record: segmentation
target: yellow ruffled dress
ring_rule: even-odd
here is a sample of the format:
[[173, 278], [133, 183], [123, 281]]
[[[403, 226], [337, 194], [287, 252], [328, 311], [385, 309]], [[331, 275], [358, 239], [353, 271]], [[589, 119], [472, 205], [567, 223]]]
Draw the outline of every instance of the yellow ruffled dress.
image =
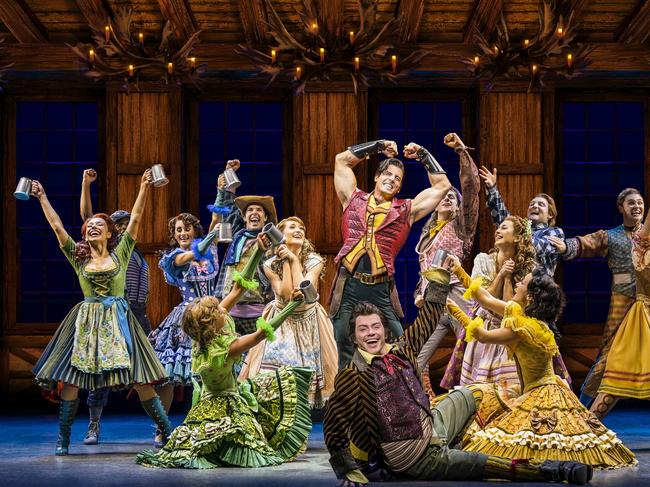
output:
[[562, 380], [556, 377], [553, 371], [552, 359], [559, 351], [553, 334], [546, 324], [536, 319], [525, 316], [520, 305], [511, 301], [506, 307], [502, 326], [512, 329], [521, 339], [515, 344], [507, 345], [508, 353], [515, 359], [523, 388], [523, 394], [508, 404], [508, 410], [490, 421], [481, 429], [474, 431], [470, 440], [463, 446], [464, 450], [511, 458], [533, 458], [541, 460], [571, 460], [589, 464], [597, 468], [615, 468], [633, 465], [637, 463], [633, 454], [612, 431], [607, 428], [581, 404], [576, 396]]

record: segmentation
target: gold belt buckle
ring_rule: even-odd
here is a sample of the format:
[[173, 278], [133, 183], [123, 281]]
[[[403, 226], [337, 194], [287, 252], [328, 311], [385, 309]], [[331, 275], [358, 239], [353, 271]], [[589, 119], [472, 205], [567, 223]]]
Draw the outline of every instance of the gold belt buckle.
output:
[[375, 283], [375, 279], [373, 275], [371, 274], [361, 273], [360, 275], [361, 279], [360, 280], [363, 284], [370, 285], [374, 285]]

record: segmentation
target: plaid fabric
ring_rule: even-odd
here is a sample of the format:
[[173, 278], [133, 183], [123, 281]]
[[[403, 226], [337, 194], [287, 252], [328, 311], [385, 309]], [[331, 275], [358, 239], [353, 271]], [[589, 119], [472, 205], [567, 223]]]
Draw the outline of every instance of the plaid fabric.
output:
[[[538, 263], [545, 268], [550, 275], [554, 275], [556, 266], [561, 257], [557, 250], [548, 239], [550, 237], [556, 237], [564, 240], [564, 232], [560, 227], [550, 226], [538, 223], [532, 226], [532, 241], [537, 253]], [[487, 205], [493, 221], [495, 225], [500, 225], [510, 214], [496, 186], [487, 189]]]

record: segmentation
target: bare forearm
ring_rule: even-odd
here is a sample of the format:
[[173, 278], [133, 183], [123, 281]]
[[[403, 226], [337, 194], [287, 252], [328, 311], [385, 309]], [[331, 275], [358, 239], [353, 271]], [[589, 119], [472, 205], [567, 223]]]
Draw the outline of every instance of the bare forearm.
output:
[[57, 239], [60, 245], [63, 245], [68, 240], [69, 236], [66, 231], [60, 218], [50, 203], [47, 197], [45, 195], [40, 198], [40, 203], [44, 214], [53, 231], [55, 232]]
[[191, 251], [186, 251], [184, 252], [176, 255], [174, 259], [174, 265], [177, 267], [182, 267], [193, 261], [195, 257], [193, 252]]
[[503, 301], [494, 297], [486, 290], [482, 288], [478, 288], [474, 295], [475, 300], [483, 307], [499, 315], [503, 315], [505, 308], [506, 303]]
[[255, 346], [261, 342], [265, 339], [265, 335], [262, 330], [258, 330], [252, 333], [242, 336], [234, 341], [232, 343], [229, 348], [229, 356], [234, 357], [238, 356], [248, 351]]
[[80, 214], [83, 221], [87, 219], [92, 217], [93, 211], [90, 190], [90, 183], [82, 183], [81, 191], [80, 204]]
[[139, 227], [144, 210], [149, 190], [149, 185], [143, 182], [140, 187], [136, 200], [132, 209], [129, 224], [127, 230], [132, 237], [136, 240]]
[[334, 181], [335, 189], [338, 197], [342, 205], [345, 206], [349, 200], [353, 192], [357, 185], [356, 177], [354, 173], [353, 169], [362, 159], [357, 158], [353, 153], [347, 150], [336, 156], [335, 162]]
[[503, 291], [504, 279], [504, 275], [501, 273], [497, 273], [497, 274], [493, 281], [486, 288], [489, 293], [493, 296], [498, 298], [502, 297]]

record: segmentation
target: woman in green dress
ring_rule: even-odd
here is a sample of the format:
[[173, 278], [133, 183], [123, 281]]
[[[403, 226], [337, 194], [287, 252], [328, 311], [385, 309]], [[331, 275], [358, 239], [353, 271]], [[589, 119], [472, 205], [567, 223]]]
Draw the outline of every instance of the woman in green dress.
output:
[[266, 338], [273, 340], [273, 332], [300, 302], [300, 293], [295, 291], [285, 311], [267, 323], [260, 318], [256, 332], [242, 336], [237, 335], [232, 317], [228, 313], [246, 290], [236, 283], [232, 291], [220, 302], [216, 297], [206, 296], [188, 305], [183, 317], [182, 328], [194, 341], [192, 370], [203, 380], [200, 396], [183, 423], [174, 430], [165, 446], [158, 452], [147, 450], [138, 455], [136, 462], [147, 466], [184, 468], [259, 467], [277, 465], [291, 460], [304, 451], [311, 427], [310, 408], [307, 397], [312, 373], [310, 369], [283, 367], [273, 372], [260, 374], [241, 383], [237, 383], [234, 367], [243, 354]]
[[143, 175], [128, 227], [120, 240], [113, 221], [105, 214], [97, 214], [85, 221], [82, 227], [82, 240], [77, 243], [67, 233], [60, 218], [51, 205], [41, 184], [37, 180], [32, 183], [32, 194], [38, 198], [46, 218], [54, 231], [62, 251], [77, 274], [85, 300], [74, 306], [64, 319], [33, 369], [38, 384], [51, 389], [59, 382], [63, 383], [59, 414], [59, 431], [55, 455], [68, 455], [71, 426], [77, 409], [79, 389], [95, 390], [106, 387], [133, 387], [139, 395], [143, 407], [159, 428], [169, 436], [171, 425], [152, 384], [165, 378], [166, 374], [124, 297], [126, 269], [135, 244], [149, 188], [152, 182], [151, 171], [147, 170]]

